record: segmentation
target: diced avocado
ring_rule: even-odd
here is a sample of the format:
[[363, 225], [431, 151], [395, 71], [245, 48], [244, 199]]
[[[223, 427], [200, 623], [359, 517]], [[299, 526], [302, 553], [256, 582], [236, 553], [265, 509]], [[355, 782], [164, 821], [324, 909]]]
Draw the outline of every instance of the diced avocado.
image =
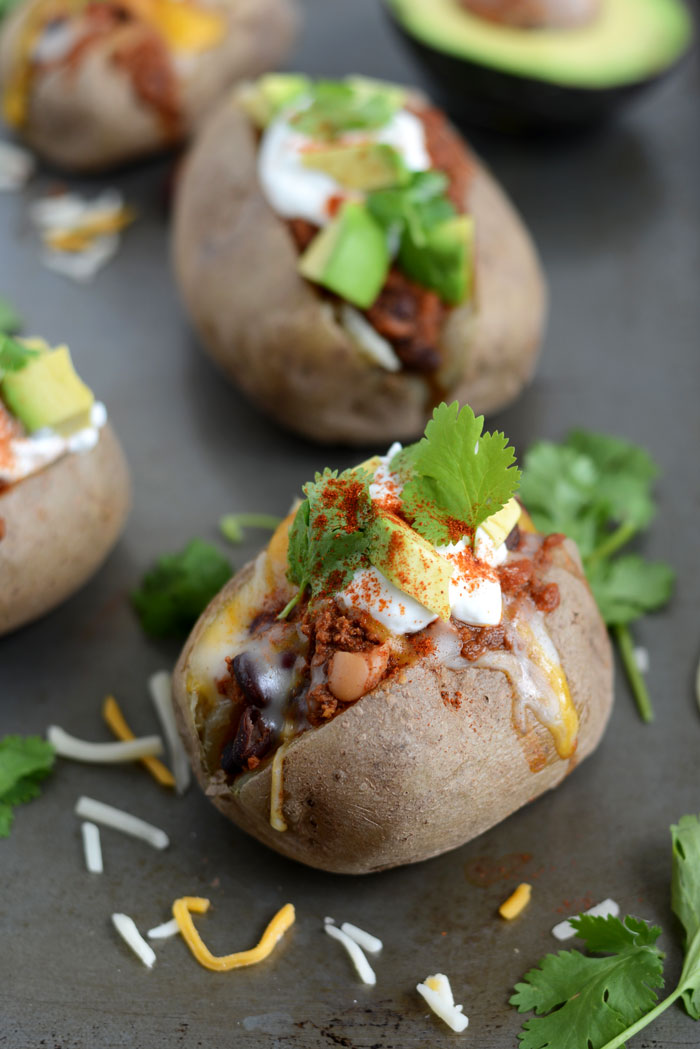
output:
[[369, 191], [397, 185], [405, 185], [411, 175], [399, 153], [393, 146], [383, 143], [366, 143], [347, 146], [335, 146], [330, 148], [308, 151], [302, 154], [302, 162], [305, 167], [324, 172], [333, 178], [340, 184], [348, 188]]
[[417, 245], [409, 235], [402, 239], [398, 262], [401, 269], [410, 277], [424, 286], [433, 289], [443, 301], [452, 305], [457, 305], [466, 299], [470, 290], [473, 261], [474, 223], [471, 216], [460, 215], [438, 224], [425, 232], [425, 243]]
[[381, 463], [381, 456], [375, 455], [359, 464], [353, 468], [353, 471], [357, 471], [361, 470], [369, 474], [373, 477], [377, 469]]
[[307, 279], [323, 286], [360, 308], [367, 308], [374, 302], [386, 279], [390, 263], [388, 246], [384, 232], [362, 204], [349, 202], [344, 204], [336, 216], [314, 239], [298, 261], [299, 271]]
[[369, 549], [369, 560], [389, 581], [442, 619], [450, 620], [449, 586], [453, 568], [450, 563], [404, 521], [391, 513], [380, 512], [372, 527]]
[[302, 74], [291, 74], [266, 74], [253, 83], [245, 85], [238, 93], [238, 99], [256, 126], [264, 129], [279, 111], [299, 97], [310, 92], [312, 85], [311, 79]]
[[395, 110], [401, 109], [406, 104], [407, 93], [405, 88], [391, 82], [373, 78], [356, 75], [345, 78], [347, 82], [359, 95], [383, 95]]
[[480, 526], [493, 542], [495, 547], [500, 546], [506, 539], [521, 516], [522, 508], [516, 498], [512, 497], [499, 511], [485, 520]]
[[0, 393], [10, 412], [18, 418], [30, 433], [44, 427], [61, 428], [74, 420], [87, 418], [94, 400], [93, 392], [82, 382], [74, 370], [69, 351], [65, 345], [43, 353], [29, 361], [21, 370], [6, 372], [0, 382]]

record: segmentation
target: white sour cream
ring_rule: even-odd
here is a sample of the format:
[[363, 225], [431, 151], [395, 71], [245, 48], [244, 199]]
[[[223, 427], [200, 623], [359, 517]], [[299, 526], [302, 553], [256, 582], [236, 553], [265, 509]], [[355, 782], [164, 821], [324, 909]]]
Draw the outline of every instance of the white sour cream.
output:
[[[329, 220], [328, 201], [335, 197], [361, 199], [362, 194], [347, 189], [326, 173], [304, 167], [301, 154], [316, 140], [296, 130], [288, 121], [288, 113], [272, 121], [263, 134], [258, 156], [258, 175], [261, 186], [269, 204], [278, 215], [288, 219], [300, 218], [320, 226], [326, 225]], [[417, 116], [405, 110], [399, 110], [383, 128], [368, 132], [347, 134], [340, 139], [340, 143], [377, 142], [392, 145], [402, 157], [407, 167], [413, 171], [429, 170], [432, 164], [426, 147], [423, 125]]]
[[21, 480], [54, 462], [66, 454], [88, 452], [97, 445], [100, 431], [107, 421], [107, 413], [104, 404], [100, 402], [94, 402], [91, 409], [90, 424], [66, 437], [47, 427], [36, 431], [32, 434], [11, 438], [10, 445], [12, 461], [9, 466], [0, 466], [0, 480], [6, 484], [11, 484]]
[[437, 551], [455, 566], [449, 588], [449, 599], [452, 616], [461, 622], [471, 625], [499, 625], [502, 614], [502, 600], [500, 584], [496, 576], [473, 575], [464, 571], [460, 564], [459, 556], [468, 547], [464, 539], [456, 543], [437, 547]]
[[357, 570], [348, 586], [336, 596], [341, 606], [367, 612], [378, 622], [397, 635], [416, 633], [423, 629], [438, 617], [413, 598], [396, 587], [375, 567]]

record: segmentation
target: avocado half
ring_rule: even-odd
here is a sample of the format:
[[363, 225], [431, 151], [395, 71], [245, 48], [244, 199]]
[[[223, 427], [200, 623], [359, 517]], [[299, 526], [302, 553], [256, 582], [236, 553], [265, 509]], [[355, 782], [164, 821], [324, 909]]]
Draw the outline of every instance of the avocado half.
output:
[[680, 59], [692, 40], [692, 20], [682, 0], [601, 0], [598, 14], [589, 24], [567, 29], [514, 28], [470, 14], [457, 0], [384, 0], [391, 21], [426, 68], [446, 108], [458, 116], [477, 123], [507, 131], [543, 129], [555, 130], [594, 123], [604, 118], [629, 97], [654, 83]]

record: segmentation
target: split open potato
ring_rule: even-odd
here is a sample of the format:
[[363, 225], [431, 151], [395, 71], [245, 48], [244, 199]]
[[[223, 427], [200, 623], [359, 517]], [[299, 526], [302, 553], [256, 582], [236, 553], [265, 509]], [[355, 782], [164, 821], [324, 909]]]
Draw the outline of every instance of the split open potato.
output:
[[[438, 112], [421, 95], [405, 91], [402, 111], [423, 123], [433, 171], [452, 167], [447, 194], [461, 221], [470, 228], [468, 289], [461, 301], [450, 304], [393, 266], [385, 284], [368, 309], [307, 279], [300, 270], [300, 255], [314, 232], [314, 224], [296, 216], [294, 201], [285, 216], [276, 211], [260, 181], [261, 151], [278, 117], [263, 132], [256, 123], [257, 103], [248, 87], [226, 100], [201, 130], [179, 180], [174, 219], [174, 266], [181, 293], [203, 346], [220, 368], [251, 400], [281, 424], [313, 440], [358, 445], [417, 437], [438, 400], [455, 398], [489, 414], [514, 400], [533, 373], [543, 331], [546, 297], [544, 280], [531, 238], [497, 181]], [[347, 269], [362, 275], [373, 267], [369, 250], [347, 260]], [[339, 198], [356, 202], [358, 190], [338, 185]], [[311, 139], [302, 147], [310, 152], [317, 147]], [[431, 336], [420, 334], [425, 324], [431, 327]], [[430, 318], [438, 316], [437, 333]], [[330, 208], [339, 202], [331, 193]]]
[[290, 46], [297, 22], [292, 0], [123, 0], [112, 2], [70, 4], [65, 0], [25, 0], [5, 20], [0, 37], [0, 90], [5, 121], [40, 155], [66, 170], [91, 171], [118, 165], [175, 145], [188, 136], [206, 111], [233, 83], [273, 67]]

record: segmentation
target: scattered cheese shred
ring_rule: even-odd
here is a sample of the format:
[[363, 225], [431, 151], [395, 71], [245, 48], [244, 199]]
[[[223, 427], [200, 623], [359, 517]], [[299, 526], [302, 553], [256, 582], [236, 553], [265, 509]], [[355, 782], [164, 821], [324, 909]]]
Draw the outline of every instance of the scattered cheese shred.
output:
[[[602, 917], [612, 916], [617, 917], [620, 912], [620, 908], [617, 902], [609, 898], [583, 912], [587, 915]], [[569, 919], [559, 923], [552, 928], [552, 934], [559, 940], [564, 940], [572, 938], [577, 934]]]
[[71, 229], [47, 229], [42, 236], [46, 245], [55, 251], [71, 253], [81, 253], [90, 248], [96, 238], [121, 231], [133, 222], [136, 216], [134, 211], [125, 205], [116, 210], [97, 213], [91, 218]]
[[89, 763], [117, 763], [138, 760], [146, 756], [162, 753], [163, 747], [162, 740], [157, 736], [145, 737], [128, 742], [108, 743], [95, 743], [79, 739], [69, 734], [58, 726], [50, 725], [47, 731], [47, 739], [59, 756]]
[[455, 1032], [462, 1032], [468, 1025], [468, 1017], [463, 1014], [463, 1005], [455, 1005], [452, 991], [448, 978], [443, 974], [437, 974], [427, 977], [424, 982], [417, 985], [416, 989], [437, 1016], [441, 1019]]
[[532, 888], [530, 884], [526, 883], [521, 883], [513, 893], [499, 906], [499, 913], [505, 920], [513, 920], [526, 908], [530, 901], [532, 892]]
[[166, 939], [179, 934], [180, 930], [177, 920], [174, 918], [166, 922], [149, 930], [146, 935], [150, 939]]
[[357, 943], [362, 949], [374, 954], [380, 952], [383, 948], [383, 944], [381, 940], [373, 935], [359, 928], [351, 923], [343, 922], [340, 927], [342, 931]]
[[331, 921], [326, 921], [324, 927], [327, 934], [341, 943], [346, 949], [362, 982], [367, 985], [372, 986], [376, 985], [376, 975], [359, 944], [345, 932], [337, 928]]
[[274, 755], [271, 772], [270, 805], [270, 824], [274, 830], [285, 832], [288, 828], [283, 811], [284, 789], [283, 772], [284, 760], [288, 744], [282, 743], [278, 748]]
[[86, 867], [89, 873], [103, 873], [103, 863], [99, 828], [92, 822], [86, 821], [82, 823], [82, 835]]
[[191, 777], [189, 762], [176, 725], [172, 700], [172, 675], [167, 671], [158, 671], [149, 678], [149, 688], [154, 705], [160, 721], [170, 755], [170, 765], [174, 776], [176, 793], [183, 795], [190, 785]]
[[[105, 698], [102, 709], [103, 718], [115, 736], [122, 741], [130, 741], [136, 738], [125, 719], [116, 699], [110, 695]], [[174, 787], [175, 781], [171, 772], [160, 760], [152, 756], [147, 756], [140, 759], [142, 763], [159, 783], [166, 787]]]
[[205, 914], [211, 905], [209, 899], [198, 897], [183, 897], [174, 901], [172, 910], [182, 936], [196, 959], [202, 966], [213, 971], [222, 972], [255, 964], [269, 956], [278, 942], [296, 919], [293, 904], [286, 904], [276, 913], [265, 930], [258, 944], [252, 949], [218, 957], [211, 954], [199, 935], [192, 920], [191, 913]]
[[155, 953], [149, 944], [143, 939], [134, 922], [128, 915], [121, 913], [113, 913], [112, 918], [113, 924], [119, 934], [139, 958], [148, 968], [152, 968], [156, 960]]
[[169, 844], [168, 835], [162, 830], [141, 819], [119, 809], [85, 796], [81, 796], [75, 806], [75, 814], [79, 817], [107, 826], [144, 841], [156, 848], [161, 850], [167, 848]]

